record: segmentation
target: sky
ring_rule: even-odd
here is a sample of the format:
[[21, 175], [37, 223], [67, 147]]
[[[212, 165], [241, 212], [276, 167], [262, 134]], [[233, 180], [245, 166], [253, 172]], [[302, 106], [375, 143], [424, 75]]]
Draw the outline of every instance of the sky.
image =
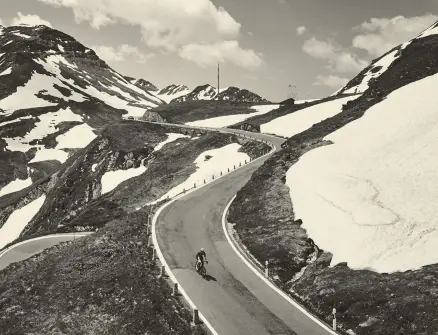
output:
[[0, 23], [6, 26], [22, 24], [45, 24], [69, 34], [83, 44], [91, 48], [115, 70], [122, 74], [151, 81], [158, 87], [164, 87], [170, 84], [184, 84], [191, 88], [208, 83], [215, 86], [217, 82], [217, 63], [221, 63], [221, 87], [235, 86], [248, 89], [274, 102], [283, 101], [293, 92], [298, 99], [320, 98], [332, 94], [356, 75], [372, 61], [395, 46], [412, 38], [438, 20], [438, 0], [432, 0], [122, 0], [16, 0], [0, 2]]

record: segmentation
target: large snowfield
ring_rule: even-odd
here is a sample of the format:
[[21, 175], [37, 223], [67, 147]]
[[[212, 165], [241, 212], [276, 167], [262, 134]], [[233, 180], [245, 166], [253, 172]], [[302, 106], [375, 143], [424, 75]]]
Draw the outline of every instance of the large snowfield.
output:
[[[234, 163], [237, 167], [241, 162], [243, 165], [245, 160], [249, 161], [250, 157], [246, 153], [238, 152], [242, 145], [236, 143], [232, 143], [219, 148], [206, 151], [199, 155], [194, 162], [196, 165], [196, 170], [186, 181], [171, 189], [171, 190], [155, 201], [148, 204], [154, 204], [167, 198], [168, 197], [172, 198], [184, 190], [188, 190], [194, 187], [194, 183], [198, 187], [203, 185], [205, 179], [207, 183], [212, 180], [212, 176], [218, 178], [221, 172], [226, 173], [229, 167], [232, 172]], [[207, 159], [208, 155], [212, 158]]]
[[44, 203], [45, 199], [45, 194], [35, 200], [20, 208], [14, 211], [9, 217], [0, 230], [0, 248], [2, 248], [9, 243], [13, 241], [20, 236], [21, 233], [26, 226], [38, 212]]
[[342, 105], [347, 103], [349, 101], [358, 98], [358, 96], [349, 96], [351, 97], [342, 98], [308, 107], [275, 119], [267, 123], [260, 126], [260, 131], [263, 133], [273, 134], [285, 137], [291, 137], [309, 128], [314, 124], [318, 123], [341, 112], [342, 110]]
[[436, 154], [438, 146], [438, 96], [435, 91], [438, 86], [438, 74], [403, 87], [392, 93], [386, 99], [370, 108], [362, 117], [324, 138], [335, 143], [307, 152], [287, 173], [287, 181], [296, 217], [303, 220], [303, 227], [319, 247], [333, 254], [332, 265], [347, 261], [349, 267], [356, 269], [371, 269], [378, 272], [392, 272], [417, 269], [425, 265], [438, 263], [436, 248], [438, 241], [438, 187], [438, 159]]
[[262, 115], [267, 113], [275, 109], [279, 108], [279, 105], [260, 105], [256, 106], [252, 106], [251, 108], [257, 111], [252, 113], [246, 114], [239, 114], [222, 116], [208, 119], [200, 120], [195, 121], [186, 123], [186, 125], [190, 126], [205, 127], [213, 127], [217, 128], [226, 127], [246, 120], [253, 116]]

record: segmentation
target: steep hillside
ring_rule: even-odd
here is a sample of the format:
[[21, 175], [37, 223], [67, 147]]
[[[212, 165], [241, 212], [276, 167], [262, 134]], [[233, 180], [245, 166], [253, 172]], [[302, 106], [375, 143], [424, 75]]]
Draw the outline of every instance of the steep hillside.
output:
[[167, 282], [157, 279], [159, 271], [146, 246], [147, 236], [144, 223], [150, 213], [145, 209], [111, 221], [107, 226], [90, 236], [56, 246], [22, 262], [16, 263], [0, 272], [0, 301], [2, 301], [2, 316], [0, 320], [3, 335], [28, 334], [79, 334], [90, 335], [111, 333], [120, 335], [169, 334], [200, 335], [205, 333], [202, 328], [190, 325], [191, 313], [184, 305], [180, 297], [174, 297]]
[[[437, 34], [438, 28], [438, 23], [436, 23], [411, 40], [396, 47], [374, 61], [341, 89], [334, 93], [334, 95], [340, 94], [361, 93], [365, 92], [369, 87], [373, 87], [382, 81], [375, 81], [381, 76], [390, 68], [391, 78], [386, 77], [392, 81], [400, 80], [400, 86], [413, 80], [418, 80], [423, 76], [433, 74], [436, 62], [436, 43], [433, 39], [427, 38]], [[411, 67], [410, 71], [406, 71], [407, 63]], [[406, 76], [414, 76], [412, 79]], [[416, 54], [418, 59], [414, 59]]]
[[0, 29], [0, 148], [3, 157], [0, 163], [0, 194], [14, 190], [56, 170], [67, 158], [70, 153], [87, 145], [99, 132], [108, 123], [130, 115], [143, 115], [145, 111], [162, 103], [159, 99], [125, 80], [122, 76], [113, 70], [92, 51], [64, 33], [44, 26], [13, 26]]
[[[251, 103], [229, 101], [205, 100], [194, 100], [177, 103], [172, 103], [167, 105], [163, 105], [156, 108], [152, 109], [144, 114], [143, 119], [149, 120], [154, 119], [160, 119], [163, 121], [173, 123], [199, 125], [203, 123], [209, 123], [209, 119], [226, 116], [241, 115], [249, 117], [255, 112], [255, 106], [264, 106]], [[277, 106], [279, 105], [268, 104], [266, 106]], [[214, 124], [209, 125], [214, 127]]]
[[158, 199], [170, 190], [184, 182], [190, 175], [200, 169], [194, 162], [205, 151], [221, 148], [233, 143], [238, 144], [237, 149], [255, 158], [265, 148], [255, 149], [259, 145], [232, 135], [209, 133], [202, 131], [190, 131], [186, 129], [161, 126], [157, 124], [128, 121], [110, 124], [84, 149], [79, 151], [71, 157], [53, 174], [22, 190], [0, 198], [0, 249], [17, 238], [27, 238], [56, 232], [93, 231], [104, 226], [109, 221], [122, 217], [128, 212], [135, 211]]
[[123, 76], [124, 78], [125, 79], [132, 84], [146, 91], [146, 92], [150, 92], [157, 93], [159, 90], [156, 86], [149, 81], [144, 79], [136, 79], [132, 77], [127, 76]]
[[176, 85], [172, 84], [160, 90], [157, 94], [158, 97], [164, 101], [168, 103], [169, 103], [173, 100], [187, 94], [190, 90], [187, 86], [183, 85]]
[[[331, 322], [332, 307], [337, 309], [337, 322], [343, 333], [356, 334], [433, 334], [438, 330], [437, 308], [438, 276], [438, 260], [432, 250], [436, 240], [436, 189], [432, 186], [438, 182], [437, 165], [432, 151], [438, 146], [436, 134], [438, 130], [437, 96], [435, 90], [438, 84], [438, 24], [403, 46], [398, 57], [377, 77], [369, 83], [369, 87], [362, 95], [342, 106], [341, 112], [311, 125], [301, 121], [308, 117], [304, 112], [288, 119], [294, 135], [286, 141], [282, 150], [268, 159], [239, 193], [231, 206], [228, 220], [233, 223], [240, 242], [261, 262], [269, 260], [274, 280], [285, 290], [326, 321]], [[359, 76], [346, 86], [350, 88], [362, 82]]]

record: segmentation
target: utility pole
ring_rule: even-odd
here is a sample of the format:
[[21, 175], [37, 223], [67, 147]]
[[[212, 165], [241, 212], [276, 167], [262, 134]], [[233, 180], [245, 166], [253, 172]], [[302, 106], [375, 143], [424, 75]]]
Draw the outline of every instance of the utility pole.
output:
[[288, 99], [293, 98], [295, 100], [297, 99], [297, 95], [296, 90], [297, 87], [294, 85], [289, 85], [288, 94]]
[[218, 62], [217, 75], [217, 98], [219, 101], [219, 95], [220, 91], [219, 93], [220, 83], [220, 69], [219, 64]]

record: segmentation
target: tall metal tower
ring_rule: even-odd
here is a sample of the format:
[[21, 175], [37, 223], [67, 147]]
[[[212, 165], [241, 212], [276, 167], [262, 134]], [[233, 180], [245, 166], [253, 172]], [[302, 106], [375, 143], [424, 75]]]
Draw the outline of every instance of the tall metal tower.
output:
[[298, 95], [297, 94], [297, 86], [293, 85], [289, 85], [288, 88], [288, 99], [293, 98], [295, 100], [296, 100]]
[[217, 73], [217, 99], [219, 99], [219, 95], [220, 91], [219, 92], [220, 86], [220, 69], [219, 64], [218, 62]]

